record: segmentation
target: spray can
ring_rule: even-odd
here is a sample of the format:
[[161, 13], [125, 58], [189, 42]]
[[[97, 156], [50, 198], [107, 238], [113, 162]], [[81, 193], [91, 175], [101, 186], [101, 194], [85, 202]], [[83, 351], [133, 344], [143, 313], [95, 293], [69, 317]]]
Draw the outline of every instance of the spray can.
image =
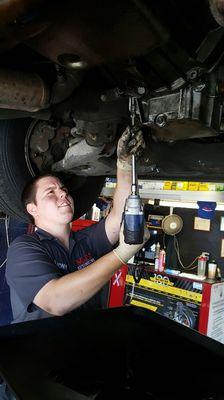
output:
[[160, 248], [160, 244], [158, 241], [155, 247], [155, 258], [159, 258]]
[[159, 272], [163, 272], [165, 268], [165, 260], [166, 254], [165, 250], [160, 250], [159, 259]]
[[198, 263], [197, 274], [200, 278], [204, 278], [205, 277], [206, 267], [207, 257], [203, 254], [201, 254], [198, 259]]
[[160, 248], [160, 244], [158, 241], [155, 247], [155, 270], [158, 271], [159, 269], [159, 262]]

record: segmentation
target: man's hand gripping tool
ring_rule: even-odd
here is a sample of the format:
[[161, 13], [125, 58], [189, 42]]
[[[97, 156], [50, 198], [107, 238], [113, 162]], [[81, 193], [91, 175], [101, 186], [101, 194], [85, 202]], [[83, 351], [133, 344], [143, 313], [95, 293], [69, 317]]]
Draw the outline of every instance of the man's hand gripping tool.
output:
[[[141, 199], [139, 195], [137, 179], [136, 168], [136, 158], [135, 154], [132, 154], [132, 178], [131, 193], [127, 199], [125, 205], [124, 213], [123, 217], [124, 221], [124, 239], [125, 243], [130, 244], [139, 244], [143, 243], [144, 231], [144, 214], [143, 205]], [[131, 123], [132, 127], [131, 130], [133, 139], [137, 131], [135, 127], [136, 120], [137, 118], [141, 120], [141, 116], [139, 110], [137, 98], [133, 97], [130, 97], [129, 102], [129, 108], [131, 119]]]

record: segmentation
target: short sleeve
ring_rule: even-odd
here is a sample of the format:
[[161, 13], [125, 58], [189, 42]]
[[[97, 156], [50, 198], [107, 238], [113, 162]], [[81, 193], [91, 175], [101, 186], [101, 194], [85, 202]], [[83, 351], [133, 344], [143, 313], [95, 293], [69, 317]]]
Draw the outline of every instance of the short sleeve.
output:
[[111, 243], [109, 241], [106, 233], [105, 226], [105, 219], [102, 219], [101, 221], [86, 228], [80, 231], [75, 233], [75, 239], [79, 241], [83, 239], [87, 242], [92, 254], [93, 254], [94, 258], [97, 259], [101, 257], [111, 251], [112, 251], [113, 247]]
[[17, 238], [9, 247], [7, 255], [6, 274], [6, 278], [8, 285], [16, 291], [25, 307], [32, 303], [35, 296], [44, 285], [51, 280], [62, 276], [60, 271], [47, 253], [45, 248], [35, 239], [30, 235], [24, 235]]

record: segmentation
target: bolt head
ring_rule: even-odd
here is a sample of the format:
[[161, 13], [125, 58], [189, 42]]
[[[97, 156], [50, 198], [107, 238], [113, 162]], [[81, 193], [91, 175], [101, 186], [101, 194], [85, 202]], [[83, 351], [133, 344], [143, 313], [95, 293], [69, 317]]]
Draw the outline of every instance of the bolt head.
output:
[[165, 126], [167, 122], [167, 118], [165, 114], [158, 114], [155, 118], [154, 123], [159, 127], [163, 127]]

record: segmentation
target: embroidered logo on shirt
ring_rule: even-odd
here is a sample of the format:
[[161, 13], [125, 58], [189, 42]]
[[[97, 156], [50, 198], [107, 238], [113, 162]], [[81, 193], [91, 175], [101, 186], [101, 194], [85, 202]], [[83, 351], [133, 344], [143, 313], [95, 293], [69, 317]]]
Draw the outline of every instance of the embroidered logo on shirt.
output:
[[95, 261], [96, 260], [92, 257], [91, 253], [89, 253], [85, 254], [85, 255], [81, 257], [76, 260], [75, 259], [75, 263], [76, 265], [78, 270], [79, 270], [87, 266]]
[[67, 264], [59, 262], [54, 261], [56, 262], [55, 263], [60, 269], [65, 270], [67, 271], [68, 267]]

